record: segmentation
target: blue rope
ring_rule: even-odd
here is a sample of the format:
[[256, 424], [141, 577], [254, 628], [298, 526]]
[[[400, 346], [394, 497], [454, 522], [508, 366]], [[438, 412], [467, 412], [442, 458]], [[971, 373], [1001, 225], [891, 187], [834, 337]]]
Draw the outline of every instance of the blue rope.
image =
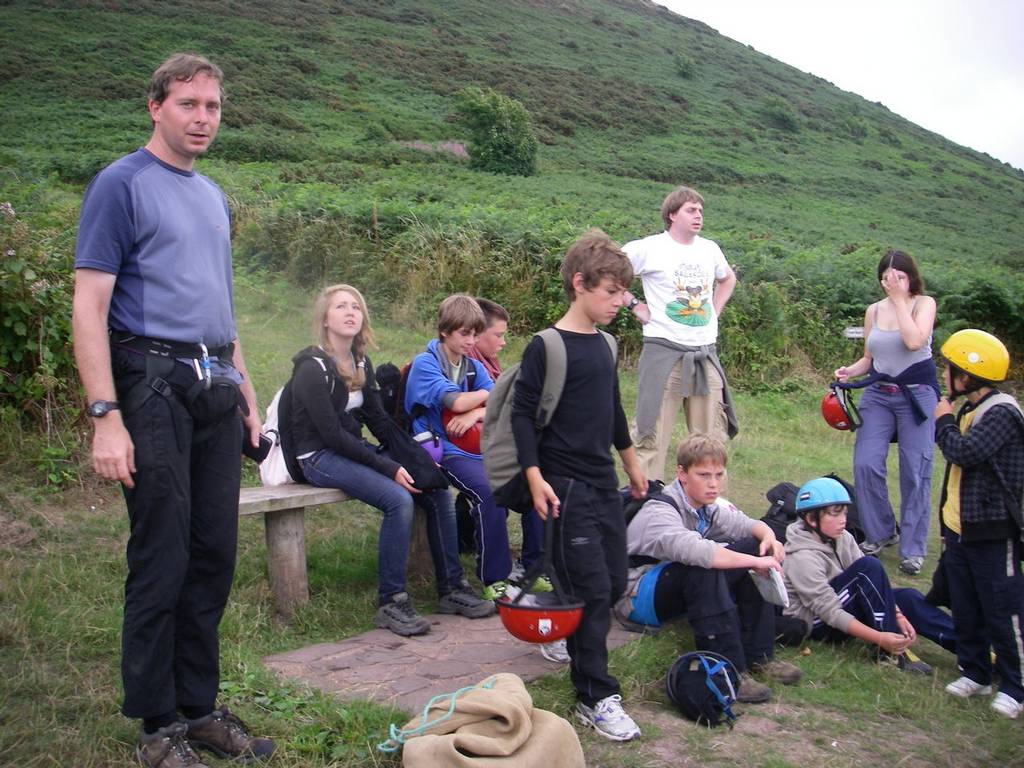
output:
[[[389, 728], [389, 738], [376, 746], [378, 750], [385, 753], [393, 753], [403, 746], [408, 739], [419, 735], [451, 718], [454, 713], [457, 698], [473, 690], [482, 689], [489, 690], [493, 688], [497, 679], [493, 677], [480, 685], [472, 685], [461, 688], [454, 692], [436, 695], [429, 700], [424, 707], [421, 716], [421, 723], [418, 727], [410, 729], [402, 729], [392, 722]], [[439, 702], [450, 697], [447, 711], [431, 721], [428, 717], [430, 709]]]

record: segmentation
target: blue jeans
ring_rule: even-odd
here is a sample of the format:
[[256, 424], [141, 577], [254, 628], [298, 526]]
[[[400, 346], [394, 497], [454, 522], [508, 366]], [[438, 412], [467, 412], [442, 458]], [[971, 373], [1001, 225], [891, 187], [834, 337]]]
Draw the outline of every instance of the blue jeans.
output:
[[449, 490], [426, 491], [415, 497], [392, 479], [361, 463], [324, 448], [299, 462], [307, 481], [313, 485], [340, 489], [351, 497], [381, 510], [383, 515], [378, 544], [379, 598], [381, 604], [388, 602], [393, 595], [405, 591], [405, 578], [408, 552], [412, 533], [414, 503], [426, 513], [428, 541], [433, 562], [438, 593], [444, 595], [459, 587], [464, 576], [459, 559], [454, 505]]
[[858, 407], [864, 424], [857, 430], [854, 454], [854, 481], [861, 524], [868, 542], [877, 542], [896, 532], [895, 518], [886, 483], [886, 463], [890, 442], [895, 433], [898, 441], [900, 485], [900, 554], [903, 558], [914, 556], [923, 557], [926, 553], [930, 516], [930, 493], [934, 448], [934, 421], [930, 416], [937, 402], [936, 392], [928, 386], [911, 387], [911, 392], [929, 418], [920, 424], [915, 420], [912, 407], [900, 391], [891, 393], [879, 385], [872, 385], [865, 390]]

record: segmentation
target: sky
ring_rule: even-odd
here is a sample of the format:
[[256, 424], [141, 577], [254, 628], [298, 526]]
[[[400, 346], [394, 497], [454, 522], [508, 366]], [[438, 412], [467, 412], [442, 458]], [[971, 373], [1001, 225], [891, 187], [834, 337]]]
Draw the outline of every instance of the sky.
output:
[[701, 21], [724, 35], [872, 101], [880, 102], [893, 112], [955, 142], [986, 153], [1019, 169], [1024, 168], [1024, 0], [774, 0], [655, 0], [682, 15]]

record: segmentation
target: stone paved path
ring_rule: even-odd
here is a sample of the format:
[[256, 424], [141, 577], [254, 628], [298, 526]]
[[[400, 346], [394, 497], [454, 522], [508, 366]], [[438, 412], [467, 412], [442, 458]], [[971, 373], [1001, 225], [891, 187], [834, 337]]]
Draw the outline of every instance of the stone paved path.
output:
[[[280, 676], [303, 682], [329, 693], [345, 698], [365, 698], [392, 705], [412, 713], [417, 713], [430, 698], [475, 683], [496, 672], [512, 672], [529, 681], [559, 670], [563, 665], [544, 660], [536, 646], [517, 640], [507, 633], [497, 615], [486, 619], [470, 620], [463, 617], [437, 614], [428, 616], [432, 626], [429, 634], [404, 639], [386, 630], [377, 629], [334, 643], [325, 643], [267, 657], [264, 663]], [[640, 636], [623, 631], [614, 623], [608, 641], [611, 649]]]

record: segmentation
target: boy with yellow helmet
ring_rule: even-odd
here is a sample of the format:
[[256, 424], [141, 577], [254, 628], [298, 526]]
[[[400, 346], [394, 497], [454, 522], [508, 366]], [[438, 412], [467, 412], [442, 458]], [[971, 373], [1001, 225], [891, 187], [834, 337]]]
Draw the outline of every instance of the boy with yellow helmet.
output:
[[[948, 396], [935, 407], [936, 441], [947, 461], [940, 506], [940, 521], [945, 552], [943, 562], [949, 584], [959, 667], [963, 676], [946, 686], [946, 692], [964, 698], [992, 693], [993, 665], [1001, 681], [990, 708], [1004, 717], [1015, 718], [1024, 710], [1024, 639], [1021, 626], [1024, 615], [1024, 576], [1021, 571], [1022, 539], [1024, 528], [1021, 503], [1024, 490], [1024, 414], [1016, 400], [995, 387], [1007, 377], [1010, 355], [997, 337], [974, 328], [955, 332], [940, 349], [946, 364], [944, 375]], [[952, 403], [959, 395], [967, 400], [954, 417]], [[990, 652], [996, 652], [995, 666]]]

